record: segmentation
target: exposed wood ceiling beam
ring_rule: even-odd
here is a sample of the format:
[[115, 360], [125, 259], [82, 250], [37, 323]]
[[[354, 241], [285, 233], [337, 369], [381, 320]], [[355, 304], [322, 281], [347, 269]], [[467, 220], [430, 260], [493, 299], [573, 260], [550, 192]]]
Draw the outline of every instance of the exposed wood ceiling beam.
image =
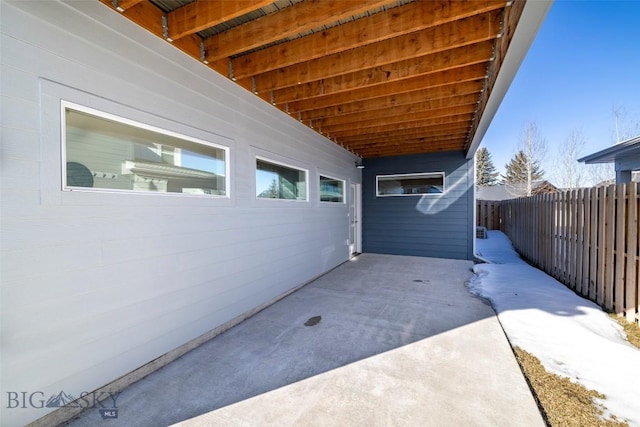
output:
[[[120, 13], [128, 18], [157, 36], [164, 39], [162, 21], [164, 14], [161, 10], [152, 4], [147, 0], [142, 0]], [[194, 58], [200, 58], [200, 37], [195, 35], [191, 35], [175, 41], [173, 45]], [[113, 4], [111, 0], [99, 0], [103, 3], [113, 9]]]
[[[116, 11], [123, 12], [128, 9], [143, 1], [144, 0], [116, 0], [115, 7]], [[112, 0], [112, 4], [113, 6], [113, 2]]]
[[348, 123], [361, 123], [368, 120], [386, 120], [388, 117], [409, 115], [417, 112], [428, 111], [435, 111], [446, 108], [467, 106], [471, 108], [475, 109], [479, 98], [474, 94], [467, 94], [465, 95], [455, 96], [413, 103], [385, 108], [321, 118], [313, 120], [314, 124], [326, 128], [336, 125]]
[[[386, 84], [412, 77], [423, 76], [448, 70], [479, 64], [486, 70], [489, 61], [493, 55], [493, 40], [440, 52], [418, 58], [414, 58], [380, 67], [370, 68], [339, 76], [273, 91], [274, 98], [278, 104], [291, 101], [356, 89], [365, 86], [373, 86], [379, 84]], [[263, 95], [270, 95], [270, 92], [262, 92]]]
[[200, 31], [259, 9], [272, 3], [272, 0], [235, 0], [209, 1], [197, 0], [181, 7], [171, 12], [167, 16], [169, 37], [174, 41], [187, 35], [194, 34]]
[[208, 57], [213, 60], [224, 58], [300, 34], [369, 10], [395, 3], [395, 0], [307, 0], [284, 9], [277, 13], [269, 15], [230, 29], [217, 35], [207, 38], [204, 42]]
[[441, 125], [464, 122], [468, 123], [473, 118], [473, 113], [464, 113], [462, 114], [454, 115], [447, 117], [431, 118], [416, 120], [411, 120], [401, 123], [388, 124], [384, 123], [374, 127], [369, 127], [363, 130], [351, 128], [340, 131], [336, 130], [331, 132], [329, 137], [348, 142], [349, 138], [355, 136], [365, 133], [394, 132], [400, 130], [413, 129], [426, 126]]
[[482, 64], [458, 70], [451, 70], [429, 76], [420, 76], [402, 81], [398, 81], [384, 85], [379, 85], [371, 87], [364, 87], [348, 92], [326, 95], [289, 103], [289, 112], [295, 113], [341, 105], [353, 102], [353, 100], [363, 101], [371, 99], [408, 93], [420, 90], [427, 99], [431, 99], [482, 90], [486, 69]]
[[344, 141], [348, 141], [350, 144], [369, 141], [379, 139], [383, 140], [397, 137], [404, 137], [433, 136], [436, 135], [446, 135], [447, 133], [468, 132], [469, 124], [465, 122], [452, 122], [452, 123], [418, 127], [391, 131], [364, 133], [352, 136], [348, 138], [343, 138]]
[[381, 142], [387, 145], [407, 145], [414, 144], [437, 143], [452, 143], [450, 142], [458, 143], [466, 138], [468, 132], [459, 132], [457, 133], [451, 133], [446, 135], [426, 136], [419, 136], [400, 138], [396, 138], [389, 140], [373, 140], [366, 142], [354, 143], [350, 142], [347, 144], [349, 148], [356, 151], [374, 148], [380, 144]]
[[[398, 7], [386, 13], [379, 13], [291, 41], [285, 44], [274, 46], [242, 56], [234, 60], [234, 66], [237, 70], [236, 75], [238, 79], [259, 74], [364, 46], [468, 17], [496, 10], [504, 6], [504, 0], [486, 0], [471, 2], [452, 2], [441, 0], [419, 1]], [[346, 3], [358, 3], [352, 1]]]
[[[447, 150], [464, 151], [477, 142], [478, 122], [484, 130], [487, 118], [484, 112], [515, 30], [523, 12], [525, 0], [414, 0], [305, 0], [293, 2], [268, 0], [196, 0], [192, 2], [164, 0], [99, 0], [144, 28], [274, 105], [316, 131], [365, 156], [394, 155]], [[202, 34], [216, 34], [203, 40]]]
[[[327, 56], [254, 76], [256, 88], [270, 88], [277, 89], [355, 72], [360, 70], [383, 66], [396, 62], [410, 59], [458, 47], [496, 38], [500, 31], [501, 12], [495, 11], [428, 29], [417, 33], [413, 33], [354, 49], [341, 53]], [[234, 66], [234, 74], [239, 80], [243, 75], [243, 71]]]
[[[413, 113], [399, 115], [389, 116], [384, 119], [384, 123], [387, 125], [399, 124], [414, 121], [426, 120], [454, 115], [467, 114], [473, 114], [476, 109], [475, 105], [465, 106], [457, 106], [428, 111], [424, 111]], [[328, 132], [332, 134], [346, 130], [359, 130], [361, 131], [365, 129], [379, 126], [381, 121], [378, 119], [371, 119], [358, 122], [351, 122], [322, 127], [323, 132]]]
[[429, 153], [451, 151], [463, 151], [464, 139], [458, 142], [449, 142], [437, 143], [439, 142], [425, 143], [397, 144], [380, 146], [376, 148], [366, 149], [358, 151], [359, 154], [366, 158], [382, 157], [389, 156], [396, 156], [400, 153], [403, 155]]
[[436, 137], [422, 137], [399, 139], [380, 141], [372, 141], [366, 145], [344, 144], [352, 151], [359, 153], [365, 152], [371, 149], [375, 149], [376, 147], [393, 145], [394, 146], [405, 146], [413, 144], [419, 144], [423, 145], [427, 144], [431, 145], [436, 144], [456, 144], [458, 149], [462, 150], [466, 137], [466, 133], [463, 133], [455, 135], [448, 135], [442, 138]]
[[463, 95], [476, 94], [476, 100], [482, 88], [482, 84], [477, 81], [456, 83], [436, 88], [428, 88], [410, 92], [400, 93], [396, 95], [390, 95], [323, 108], [302, 112], [300, 117], [304, 120], [310, 120], [365, 112], [412, 104], [441, 99], [446, 99], [456, 95]]

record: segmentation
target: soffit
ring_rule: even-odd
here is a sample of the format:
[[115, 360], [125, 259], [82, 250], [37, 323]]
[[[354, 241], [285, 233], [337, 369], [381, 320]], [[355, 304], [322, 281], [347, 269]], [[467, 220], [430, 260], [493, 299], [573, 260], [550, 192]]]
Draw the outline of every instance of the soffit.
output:
[[105, 4], [208, 66], [336, 143], [364, 158], [396, 155], [469, 150], [525, 4], [524, 0], [427, 1], [389, 0], [284, 0], [274, 1], [224, 0], [220, 1], [158, 0], [100, 0]]

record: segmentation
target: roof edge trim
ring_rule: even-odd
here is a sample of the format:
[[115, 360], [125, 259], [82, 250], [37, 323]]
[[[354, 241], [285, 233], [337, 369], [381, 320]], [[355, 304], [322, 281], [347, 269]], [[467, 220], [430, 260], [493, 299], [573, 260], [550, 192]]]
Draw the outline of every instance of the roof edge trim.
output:
[[578, 159], [578, 162], [582, 162], [587, 164], [596, 163], [609, 163], [614, 161], [618, 154], [626, 154], [627, 151], [634, 150], [640, 150], [640, 135], [620, 142], [614, 145], [592, 154]]
[[535, 0], [527, 0], [509, 46], [502, 65], [500, 69], [494, 86], [471, 143], [466, 153], [466, 159], [472, 159], [480, 144], [502, 101], [527, 53], [554, 0], [539, 1]]

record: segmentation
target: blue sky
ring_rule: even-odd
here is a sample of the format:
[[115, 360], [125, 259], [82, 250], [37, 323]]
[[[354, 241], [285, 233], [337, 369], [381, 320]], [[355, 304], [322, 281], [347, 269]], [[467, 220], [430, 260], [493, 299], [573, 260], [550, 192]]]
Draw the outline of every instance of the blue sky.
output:
[[540, 135], [547, 141], [548, 153], [543, 167], [550, 176], [554, 170], [553, 157], [557, 156], [557, 146], [566, 140], [573, 129], [580, 129], [586, 139], [585, 156], [615, 143], [615, 123], [613, 107], [620, 109], [622, 126], [633, 127], [640, 123], [640, 1], [569, 1], [557, 0], [552, 6], [481, 144], [488, 149], [498, 170], [504, 172], [504, 166], [514, 155], [523, 130], [529, 122], [535, 121]]

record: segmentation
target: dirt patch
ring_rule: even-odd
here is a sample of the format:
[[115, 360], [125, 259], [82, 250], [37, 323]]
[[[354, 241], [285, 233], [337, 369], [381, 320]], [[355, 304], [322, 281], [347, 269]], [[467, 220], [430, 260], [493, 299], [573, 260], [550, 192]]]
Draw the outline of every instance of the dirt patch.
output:
[[635, 346], [635, 347], [640, 348], [640, 326], [636, 323], [628, 322], [622, 317], [620, 317], [614, 314], [610, 314], [610, 317], [617, 321], [624, 329], [627, 337], [628, 342]]
[[547, 372], [536, 357], [517, 347], [514, 350], [518, 361], [532, 389], [544, 416], [549, 426], [554, 427], [601, 427], [628, 426], [628, 424], [615, 419], [602, 419], [605, 409], [593, 399], [605, 399], [604, 395], [573, 382], [566, 378]]

